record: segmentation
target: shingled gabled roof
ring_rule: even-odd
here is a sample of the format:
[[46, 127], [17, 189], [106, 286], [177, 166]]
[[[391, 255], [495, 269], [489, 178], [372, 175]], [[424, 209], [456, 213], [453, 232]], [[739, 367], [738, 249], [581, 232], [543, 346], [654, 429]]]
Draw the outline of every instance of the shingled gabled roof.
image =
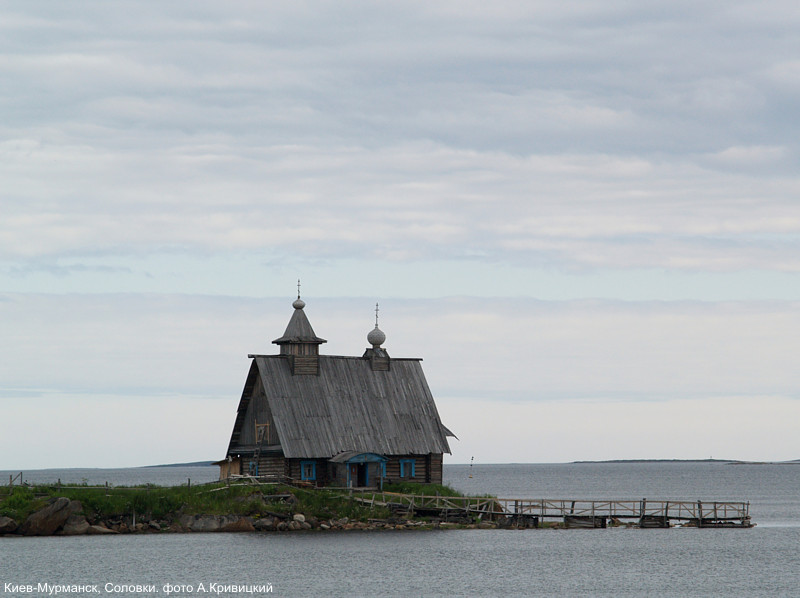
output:
[[263, 386], [282, 451], [287, 458], [329, 458], [345, 451], [369, 452], [387, 455], [450, 453], [447, 436], [452, 434], [442, 423], [418, 359], [393, 359], [390, 371], [373, 372], [368, 359], [354, 357], [320, 356], [319, 376], [293, 376], [287, 359], [281, 356], [255, 356], [254, 361]]

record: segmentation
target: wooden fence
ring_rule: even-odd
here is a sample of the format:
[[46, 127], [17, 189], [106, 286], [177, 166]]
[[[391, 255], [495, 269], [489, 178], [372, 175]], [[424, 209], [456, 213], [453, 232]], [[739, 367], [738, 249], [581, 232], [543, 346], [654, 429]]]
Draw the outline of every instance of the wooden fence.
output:
[[749, 502], [721, 501], [605, 500], [510, 499], [506, 498], [425, 496], [384, 492], [364, 492], [356, 499], [363, 504], [382, 506], [418, 515], [432, 514], [446, 517], [450, 515], [493, 520], [504, 518], [526, 519], [537, 525], [539, 521], [558, 520], [581, 527], [606, 527], [606, 522], [622, 522], [633, 520], [643, 527], [669, 527], [673, 521], [703, 527], [751, 527]]

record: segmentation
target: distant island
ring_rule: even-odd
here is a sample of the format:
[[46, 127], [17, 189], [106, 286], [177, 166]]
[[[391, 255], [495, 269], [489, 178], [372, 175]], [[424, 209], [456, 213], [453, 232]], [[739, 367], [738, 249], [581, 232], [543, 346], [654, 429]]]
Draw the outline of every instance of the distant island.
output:
[[709, 458], [707, 459], [619, 459], [594, 461], [590, 460], [578, 461], [571, 462], [575, 464], [592, 464], [615, 463], [744, 463], [744, 461], [729, 459], [717, 459]]
[[626, 463], [630, 464], [653, 463], [714, 463], [737, 464], [800, 464], [800, 459], [785, 461], [750, 461], [730, 459], [717, 459], [709, 458], [707, 459], [624, 459], [591, 461], [573, 461], [572, 464], [607, 464]]
[[156, 465], [140, 466], [143, 468], [159, 468], [182, 467], [199, 467], [210, 466], [214, 465], [215, 461], [199, 461], [195, 462], [182, 463], [164, 464]]

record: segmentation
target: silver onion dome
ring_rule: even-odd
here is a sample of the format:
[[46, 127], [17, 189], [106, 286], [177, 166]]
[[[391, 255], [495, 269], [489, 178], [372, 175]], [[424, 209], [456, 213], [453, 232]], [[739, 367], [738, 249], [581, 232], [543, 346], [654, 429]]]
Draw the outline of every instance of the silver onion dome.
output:
[[374, 347], [380, 347], [384, 343], [386, 339], [386, 335], [377, 326], [367, 334], [367, 341]]

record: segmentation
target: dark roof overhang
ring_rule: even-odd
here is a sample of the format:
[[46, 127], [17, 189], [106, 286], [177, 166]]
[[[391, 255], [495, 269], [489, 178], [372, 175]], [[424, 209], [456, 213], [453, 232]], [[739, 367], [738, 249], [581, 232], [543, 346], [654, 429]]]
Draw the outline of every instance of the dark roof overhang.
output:
[[389, 460], [385, 457], [376, 453], [349, 451], [345, 451], [334, 456], [328, 461], [335, 463], [359, 463], [382, 462], [388, 461]]

